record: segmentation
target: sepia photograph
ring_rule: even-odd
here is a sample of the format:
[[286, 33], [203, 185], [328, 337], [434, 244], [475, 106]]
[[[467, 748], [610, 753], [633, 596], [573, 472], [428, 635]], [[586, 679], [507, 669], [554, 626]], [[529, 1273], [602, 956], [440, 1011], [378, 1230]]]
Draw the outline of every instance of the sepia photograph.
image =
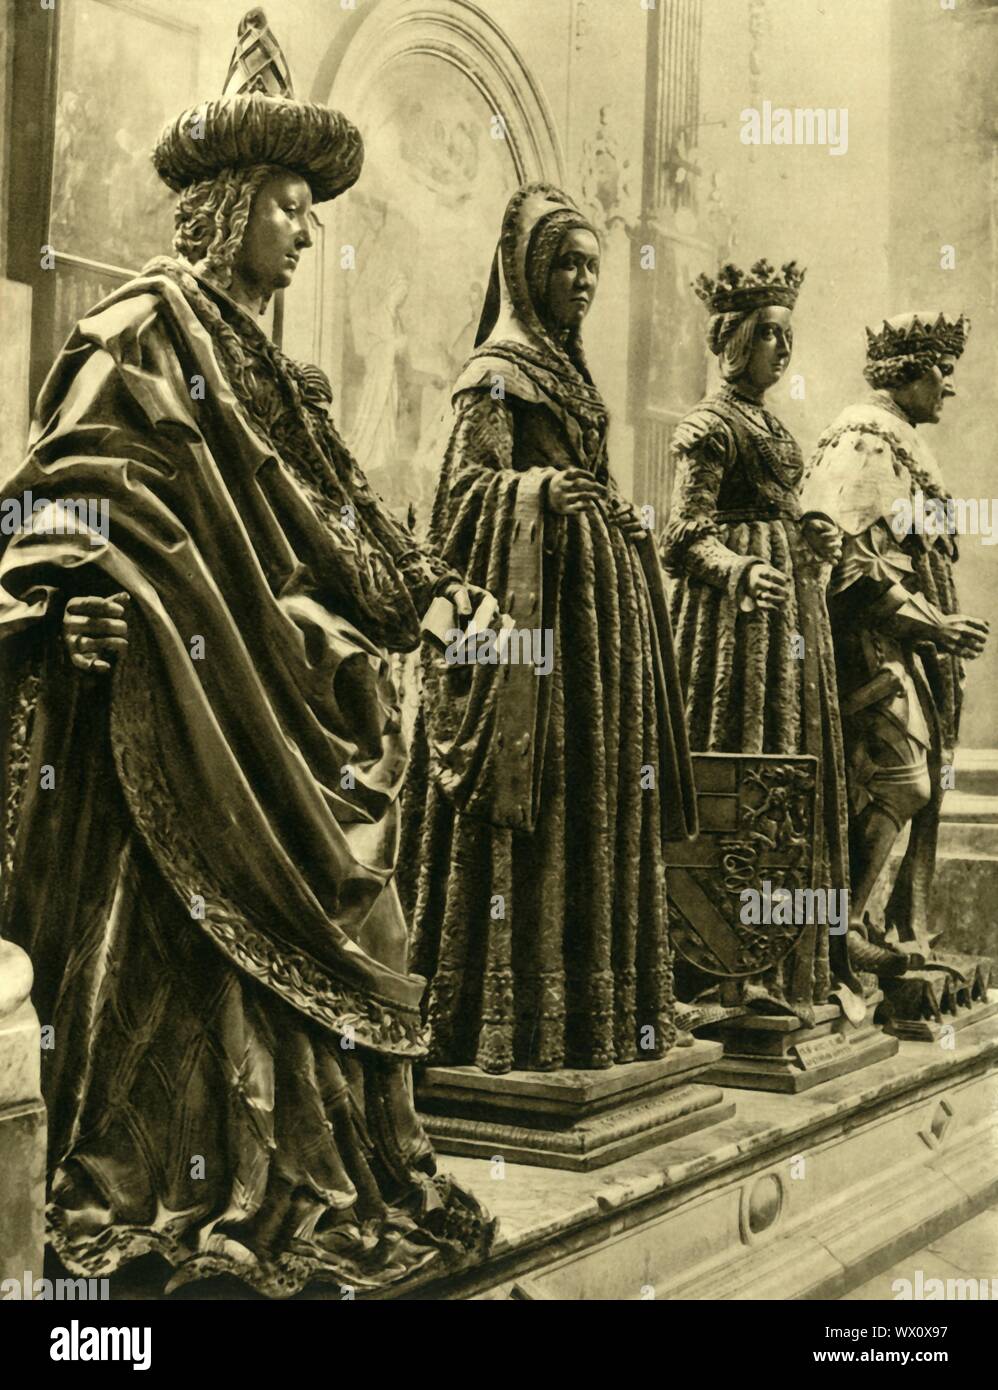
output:
[[0, 1303], [0, 1329], [40, 1370], [57, 1361], [173, 1371], [188, 1327], [204, 1325], [250, 1372], [276, 1303], [663, 1302], [734, 1367], [758, 1336], [759, 1303], [797, 1303], [781, 1364], [973, 1364], [984, 1343], [976, 1302], [998, 1299], [998, 641], [998, 482], [998, 4], [989, 0], [264, 0], [0, 0]]

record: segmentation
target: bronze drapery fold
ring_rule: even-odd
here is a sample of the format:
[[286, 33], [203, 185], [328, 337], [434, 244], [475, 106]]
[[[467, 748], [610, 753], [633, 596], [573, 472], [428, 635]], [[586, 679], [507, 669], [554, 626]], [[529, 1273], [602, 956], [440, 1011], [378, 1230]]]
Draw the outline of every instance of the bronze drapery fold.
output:
[[[95, 309], [78, 327], [45, 384], [26, 462], [5, 488], [6, 497], [107, 499], [107, 530], [17, 531], [0, 559], [0, 635], [4, 640], [6, 847], [2, 931], [33, 955], [38, 1013], [55, 1031], [42, 1078], [52, 1120], [50, 1234], [58, 1255], [73, 1272], [103, 1275], [150, 1251], [174, 1266], [171, 1286], [226, 1272], [275, 1297], [295, 1293], [313, 1278], [375, 1291], [437, 1260], [462, 1261], [487, 1248], [493, 1228], [473, 1198], [439, 1175], [413, 1107], [406, 1060], [425, 1053], [419, 1003], [425, 982], [407, 970], [405, 925], [392, 882], [406, 753], [387, 651], [414, 646], [420, 612], [448, 568], [423, 554], [379, 506], [337, 436], [309, 375], [277, 353], [247, 316], [182, 263], [162, 260]], [[73, 594], [128, 592], [129, 651], [109, 678], [71, 668], [60, 637], [63, 602]]]

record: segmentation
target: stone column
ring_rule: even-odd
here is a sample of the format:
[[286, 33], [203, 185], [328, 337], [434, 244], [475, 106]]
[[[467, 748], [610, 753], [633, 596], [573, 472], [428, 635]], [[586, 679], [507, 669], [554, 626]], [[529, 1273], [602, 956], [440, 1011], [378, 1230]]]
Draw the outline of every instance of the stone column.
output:
[[0, 273], [0, 322], [5, 326], [0, 341], [0, 477], [7, 478], [19, 467], [24, 458], [30, 419], [29, 396], [29, 380], [32, 292], [30, 286], [5, 278]]
[[12, 943], [0, 940], [0, 1283], [7, 1278], [22, 1280], [27, 1271], [34, 1279], [43, 1277], [46, 1169], [46, 1114], [40, 1091], [40, 1033], [38, 1020], [30, 999], [32, 968], [26, 953]]
[[674, 426], [703, 394], [706, 380], [706, 351], [703, 340], [703, 313], [689, 285], [699, 273], [716, 263], [718, 250], [730, 233], [710, 181], [702, 177], [699, 152], [702, 0], [672, 0], [647, 11], [648, 31], [640, 217], [632, 233], [632, 293], [634, 306], [629, 373], [631, 396], [629, 416], [635, 424], [634, 502], [652, 507], [656, 532], [664, 526], [671, 498], [671, 442]]

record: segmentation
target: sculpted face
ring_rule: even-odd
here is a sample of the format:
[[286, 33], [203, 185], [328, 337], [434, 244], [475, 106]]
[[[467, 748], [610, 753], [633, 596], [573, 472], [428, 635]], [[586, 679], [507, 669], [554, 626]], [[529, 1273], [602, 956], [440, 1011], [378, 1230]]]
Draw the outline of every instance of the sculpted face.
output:
[[934, 423], [939, 420], [945, 399], [956, 394], [952, 379], [956, 361], [955, 356], [947, 355], [915, 381], [893, 389], [891, 394], [913, 423]]
[[238, 301], [257, 308], [278, 288], [285, 288], [291, 284], [301, 253], [314, 243], [307, 223], [313, 199], [308, 184], [297, 175], [288, 172], [272, 176], [261, 185], [253, 203], [246, 231], [234, 268], [233, 281], [230, 291]]
[[594, 235], [583, 229], [573, 229], [566, 233], [551, 266], [546, 293], [546, 309], [549, 320], [559, 329], [578, 328], [589, 309], [597, 289], [600, 267], [600, 247]]
[[769, 389], [782, 377], [790, 361], [793, 343], [793, 331], [791, 325], [791, 311], [785, 307], [769, 306], [760, 311], [760, 315], [756, 325], [753, 344], [742, 380], [760, 393]]

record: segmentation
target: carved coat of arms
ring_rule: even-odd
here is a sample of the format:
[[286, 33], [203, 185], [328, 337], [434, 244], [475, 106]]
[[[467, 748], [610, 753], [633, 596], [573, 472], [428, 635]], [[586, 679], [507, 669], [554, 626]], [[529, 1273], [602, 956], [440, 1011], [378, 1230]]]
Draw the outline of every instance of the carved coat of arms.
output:
[[755, 976], [776, 964], [792, 949], [808, 920], [800, 911], [745, 912], [745, 889], [758, 891], [764, 904], [787, 902], [787, 897], [813, 888], [817, 760], [810, 756], [715, 754], [693, 754], [700, 832], [694, 841], [667, 845], [670, 925], [674, 946], [689, 962], [708, 974], [730, 978]]

